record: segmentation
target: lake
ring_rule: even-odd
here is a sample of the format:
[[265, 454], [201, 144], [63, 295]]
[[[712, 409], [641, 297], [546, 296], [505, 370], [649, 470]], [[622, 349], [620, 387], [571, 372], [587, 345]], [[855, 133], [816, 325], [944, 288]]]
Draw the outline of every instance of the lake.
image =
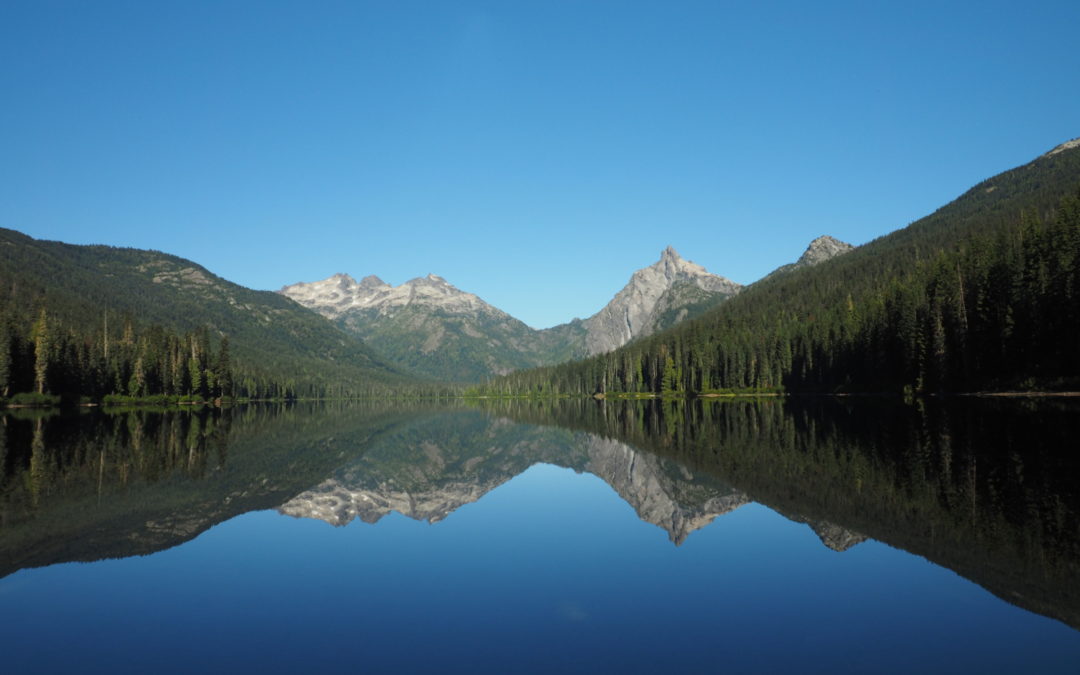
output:
[[10, 410], [0, 428], [0, 654], [4, 672], [460, 672], [1079, 672], [1080, 650], [1080, 402], [1073, 400], [819, 398], [749, 400], [643, 401], [480, 401], [441, 404], [379, 402], [238, 406], [223, 409], [53, 412]]

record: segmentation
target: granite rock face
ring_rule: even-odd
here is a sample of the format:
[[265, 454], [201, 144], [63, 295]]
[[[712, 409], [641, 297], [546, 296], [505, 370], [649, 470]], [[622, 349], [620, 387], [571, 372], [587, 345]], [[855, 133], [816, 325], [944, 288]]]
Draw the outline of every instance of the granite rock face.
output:
[[[614, 350], [637, 338], [651, 334], [659, 327], [668, 327], [659, 320], [664, 313], [674, 312], [676, 316], [680, 308], [688, 305], [686, 291], [692, 289], [692, 302], [717, 304], [740, 291], [743, 287], [721, 276], [709, 273], [704, 267], [683, 259], [670, 245], [662, 253], [659, 261], [634, 273], [626, 286], [599, 312], [583, 322], [586, 329], [585, 344], [586, 353], [591, 356]], [[679, 321], [690, 317], [689, 311]]]

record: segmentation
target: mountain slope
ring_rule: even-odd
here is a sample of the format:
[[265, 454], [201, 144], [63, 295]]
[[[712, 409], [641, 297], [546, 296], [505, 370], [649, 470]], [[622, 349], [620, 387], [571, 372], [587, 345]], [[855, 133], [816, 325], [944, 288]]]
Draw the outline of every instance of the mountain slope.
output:
[[359, 340], [341, 331], [290, 300], [272, 292], [250, 290], [220, 278], [194, 262], [160, 252], [102, 246], [81, 246], [37, 240], [12, 230], [0, 229], [0, 301], [20, 325], [30, 322], [43, 307], [57, 323], [84, 336], [101, 335], [108, 314], [113, 319], [109, 330], [119, 335], [126, 317], [141, 325], [157, 324], [179, 333], [208, 327], [212, 335], [229, 337], [236, 366], [242, 371], [295, 382], [346, 383], [400, 382], [406, 379]]
[[608, 392], [699, 393], [727, 389], [784, 389], [808, 391], [959, 391], [985, 388], [1080, 387], [1080, 357], [1075, 349], [1075, 337], [1080, 331], [1080, 196], [1080, 148], [1070, 142], [1024, 165], [982, 182], [951, 203], [911, 225], [826, 262], [771, 275], [701, 317], [589, 361], [508, 376], [485, 389], [492, 392], [604, 393]]

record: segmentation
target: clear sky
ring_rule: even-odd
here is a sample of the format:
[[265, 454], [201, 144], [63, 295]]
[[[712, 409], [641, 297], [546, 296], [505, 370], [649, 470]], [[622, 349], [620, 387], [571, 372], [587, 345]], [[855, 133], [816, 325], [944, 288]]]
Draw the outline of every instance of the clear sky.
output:
[[336, 274], [376, 275], [394, 284], [433, 272], [539, 328], [592, 314], [668, 244], [714, 272], [746, 284], [800, 255], [810, 239], [826, 233], [859, 245], [927, 214], [978, 182], [1080, 135], [1080, 2], [636, 2], [538, 1], [220, 2], [0, 0], [0, 224], [38, 238], [158, 249], [195, 260], [226, 279], [262, 290]]

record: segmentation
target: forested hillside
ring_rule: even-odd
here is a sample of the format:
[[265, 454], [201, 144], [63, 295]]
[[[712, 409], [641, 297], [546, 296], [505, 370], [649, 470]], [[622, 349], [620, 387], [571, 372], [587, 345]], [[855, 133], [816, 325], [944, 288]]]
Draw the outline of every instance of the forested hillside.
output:
[[492, 381], [477, 391], [485, 393], [545, 394], [638, 393], [707, 393], [725, 390], [850, 391], [899, 391], [922, 392], [1020, 388], [1063, 388], [1080, 386], [1080, 360], [1076, 352], [1080, 318], [1080, 150], [1072, 141], [1021, 167], [986, 180], [934, 214], [828, 262], [764, 280], [699, 318], [606, 355], [579, 362], [514, 374]]
[[250, 290], [229, 282], [189, 261], [159, 252], [98, 246], [79, 246], [36, 240], [14, 231], [0, 229], [0, 397], [25, 392], [97, 399], [109, 394], [144, 396], [160, 394], [204, 398], [221, 396], [280, 397], [371, 393], [406, 384], [409, 380], [382, 362], [363, 343], [278, 294]]

